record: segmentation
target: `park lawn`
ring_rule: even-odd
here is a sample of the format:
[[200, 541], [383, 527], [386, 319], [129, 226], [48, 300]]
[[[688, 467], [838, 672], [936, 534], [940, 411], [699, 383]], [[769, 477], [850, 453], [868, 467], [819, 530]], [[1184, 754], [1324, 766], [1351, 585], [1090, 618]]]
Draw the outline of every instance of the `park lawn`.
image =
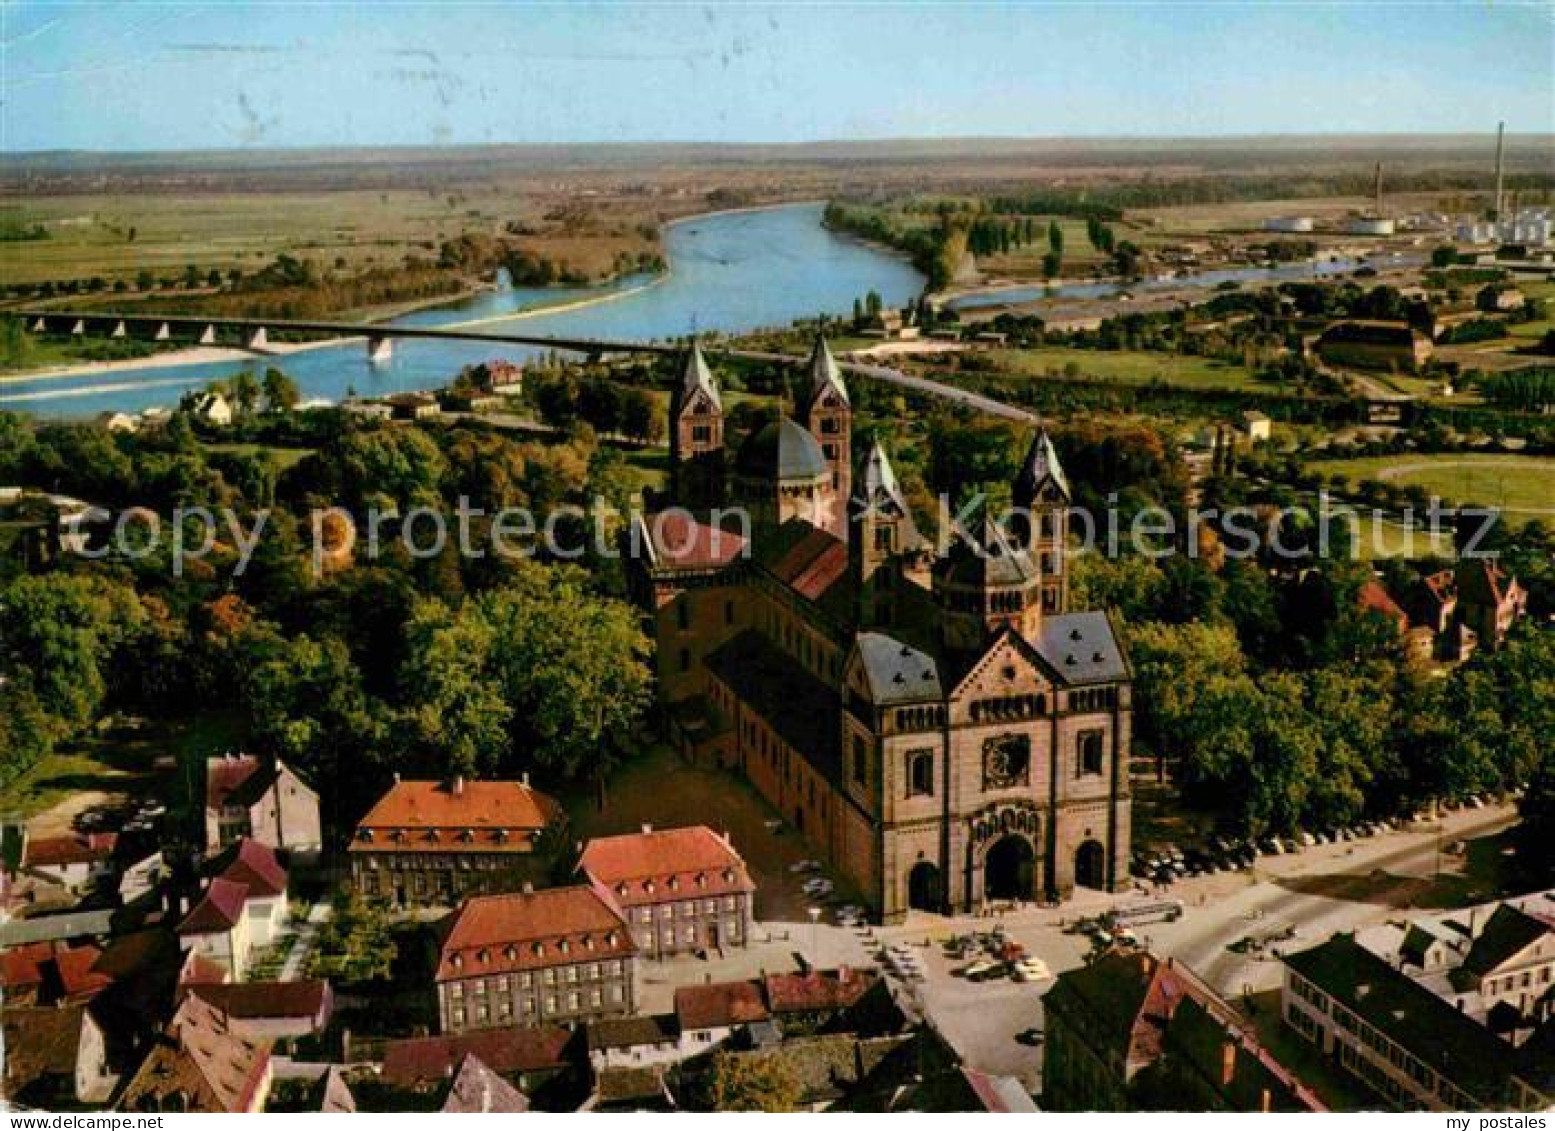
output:
[[1263, 387], [1246, 367], [1209, 358], [1144, 351], [1113, 351], [1055, 347], [995, 350], [987, 355], [1001, 370], [1022, 375], [1114, 381], [1124, 384], [1148, 384], [1154, 381], [1194, 389], [1246, 390]]
[[1327, 476], [1346, 474], [1352, 484], [1365, 479], [1376, 479], [1404, 486], [1418, 484], [1442, 498], [1461, 504], [1474, 504], [1498, 507], [1510, 514], [1549, 519], [1555, 516], [1555, 458], [1501, 454], [1447, 453], [1438, 455], [1413, 455], [1322, 461], [1311, 464], [1309, 470]]
[[667, 488], [669, 479], [669, 456], [666, 449], [652, 447], [636, 449], [621, 449], [627, 467], [633, 475], [633, 488], [638, 491], [652, 490], [661, 491]]
[[220, 443], [206, 445], [207, 450], [212, 453], [251, 456], [263, 453], [269, 453], [277, 464], [278, 470], [284, 472], [313, 454], [313, 449], [297, 448], [247, 443]]

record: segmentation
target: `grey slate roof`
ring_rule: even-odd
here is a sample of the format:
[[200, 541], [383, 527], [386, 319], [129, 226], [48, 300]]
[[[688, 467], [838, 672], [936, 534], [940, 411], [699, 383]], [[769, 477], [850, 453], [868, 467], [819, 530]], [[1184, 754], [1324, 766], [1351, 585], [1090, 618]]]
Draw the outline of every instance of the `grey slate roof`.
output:
[[1078, 684], [1127, 680], [1130, 674], [1127, 660], [1105, 613], [1097, 611], [1044, 616], [1039, 639], [1031, 641], [1067, 684]]
[[1029, 492], [1033, 497], [1039, 488], [1050, 479], [1057, 485], [1066, 501], [1073, 498], [1055, 450], [1046, 429], [1042, 429], [1034, 439], [1016, 479], [1017, 495]]
[[742, 444], [737, 457], [737, 466], [741, 473], [751, 477], [777, 481], [808, 480], [829, 474], [829, 466], [819, 443], [807, 429], [792, 419], [786, 418], [765, 426], [754, 433]]
[[943, 691], [936, 664], [931, 656], [882, 633], [866, 632], [857, 637], [857, 647], [876, 705], [886, 705], [943, 698]]
[[1038, 575], [1037, 566], [1028, 552], [1013, 545], [990, 514], [984, 510], [979, 531], [975, 536], [970, 530], [955, 537], [947, 554], [935, 567], [936, 572], [947, 579], [979, 587], [987, 585], [1002, 587], [1019, 586], [1035, 580]]
[[722, 408], [719, 389], [698, 343], [694, 342], [687, 355], [682, 378], [682, 397], [683, 401], [697, 391], [703, 391], [710, 397], [715, 407]]

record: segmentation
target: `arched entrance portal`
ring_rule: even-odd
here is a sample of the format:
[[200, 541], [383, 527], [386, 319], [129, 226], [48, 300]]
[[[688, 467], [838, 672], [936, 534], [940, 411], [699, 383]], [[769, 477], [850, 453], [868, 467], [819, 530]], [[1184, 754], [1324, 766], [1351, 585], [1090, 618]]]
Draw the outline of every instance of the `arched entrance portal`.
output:
[[985, 857], [985, 872], [984, 895], [989, 900], [1030, 900], [1035, 895], [1035, 854], [1030, 843], [1025, 837], [1015, 834], [1007, 834], [989, 848]]
[[909, 888], [908, 899], [909, 907], [913, 909], [937, 912], [943, 910], [943, 893], [940, 872], [937, 866], [927, 861], [919, 861], [909, 873]]
[[1093, 839], [1082, 843], [1076, 853], [1075, 862], [1075, 882], [1079, 886], [1100, 890], [1107, 890], [1106, 871], [1106, 853], [1102, 845]]

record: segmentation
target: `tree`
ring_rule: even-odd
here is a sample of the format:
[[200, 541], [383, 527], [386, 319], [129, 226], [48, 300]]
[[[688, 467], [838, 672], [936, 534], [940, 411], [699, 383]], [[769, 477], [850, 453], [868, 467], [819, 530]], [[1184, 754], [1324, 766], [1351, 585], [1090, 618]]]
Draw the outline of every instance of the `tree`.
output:
[[652, 649], [630, 605], [588, 593], [582, 571], [516, 560], [503, 587], [486, 592], [456, 610], [437, 604], [421, 605], [412, 621], [408, 656], [402, 681], [409, 712], [419, 736], [442, 758], [490, 773], [512, 773], [535, 767], [566, 777], [603, 777], [613, 762], [636, 745], [639, 724], [651, 700], [652, 678], [646, 661]]
[[712, 1111], [783, 1113], [795, 1111], [803, 1095], [800, 1083], [789, 1065], [779, 1057], [748, 1053], [738, 1055], [720, 1051], [714, 1055], [709, 1074], [709, 1106]]
[[72, 729], [94, 720], [107, 699], [120, 648], [145, 623], [145, 611], [132, 587], [106, 577], [56, 573], [18, 577], [0, 594], [0, 668], [35, 696], [37, 705]]
[[300, 391], [295, 381], [277, 367], [267, 367], [262, 384], [263, 397], [268, 411], [274, 413], [286, 413], [292, 411], [300, 401]]
[[257, 407], [260, 395], [260, 387], [253, 374], [246, 368], [234, 375], [228, 383], [228, 391], [236, 406], [240, 416], [250, 416]]
[[1064, 233], [1056, 219], [1049, 223], [1048, 234], [1048, 240], [1050, 251], [1054, 257], [1061, 259], [1064, 252]]

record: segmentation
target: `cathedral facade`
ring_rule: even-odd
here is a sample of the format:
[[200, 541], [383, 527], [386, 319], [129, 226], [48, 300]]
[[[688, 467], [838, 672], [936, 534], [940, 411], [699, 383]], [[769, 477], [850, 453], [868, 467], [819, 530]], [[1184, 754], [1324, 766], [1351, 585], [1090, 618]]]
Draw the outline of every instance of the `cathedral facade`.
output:
[[[795, 413], [757, 430], [726, 460], [719, 386], [699, 348], [693, 346], [671, 408], [674, 505], [643, 517], [630, 536], [631, 586], [653, 621], [663, 705], [685, 754], [745, 775], [801, 837], [856, 886], [884, 922], [898, 921], [910, 910], [971, 911], [991, 902], [1062, 899], [1077, 886], [1111, 890], [1125, 880], [1130, 834], [1131, 671], [1106, 613], [1069, 610], [1065, 558], [1070, 490], [1047, 434], [1036, 436], [1014, 486], [1015, 512], [1003, 523], [985, 515], [934, 548], [920, 535], [884, 449], [872, 442], [854, 460], [851, 405], [842, 373], [823, 340], [816, 342]], [[744, 533], [717, 515], [717, 507], [741, 508], [750, 519]]]

